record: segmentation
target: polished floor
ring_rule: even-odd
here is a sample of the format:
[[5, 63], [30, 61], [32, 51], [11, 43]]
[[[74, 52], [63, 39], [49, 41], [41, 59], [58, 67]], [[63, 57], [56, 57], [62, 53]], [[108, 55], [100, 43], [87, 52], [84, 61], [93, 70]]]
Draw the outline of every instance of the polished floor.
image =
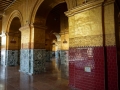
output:
[[60, 76], [60, 73], [55, 71], [47, 71], [44, 73], [37, 75], [29, 75], [18, 71], [19, 69], [18, 65], [17, 67], [6, 67], [0, 66], [0, 90], [70, 90], [68, 86], [68, 80], [64, 79], [63, 80]]

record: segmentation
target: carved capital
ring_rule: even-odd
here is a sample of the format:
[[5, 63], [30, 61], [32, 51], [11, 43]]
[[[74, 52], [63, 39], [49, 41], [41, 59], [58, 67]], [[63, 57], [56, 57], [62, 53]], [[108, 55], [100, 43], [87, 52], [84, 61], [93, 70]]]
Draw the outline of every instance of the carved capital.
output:
[[30, 26], [31, 25], [27, 24], [23, 26], [18, 30], [21, 31], [30, 29]]

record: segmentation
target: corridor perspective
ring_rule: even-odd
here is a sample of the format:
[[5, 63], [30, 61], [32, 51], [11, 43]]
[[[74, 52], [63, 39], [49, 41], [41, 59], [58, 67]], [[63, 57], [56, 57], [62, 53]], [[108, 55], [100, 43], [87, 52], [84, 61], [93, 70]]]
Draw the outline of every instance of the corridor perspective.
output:
[[0, 0], [0, 90], [120, 90], [120, 0]]

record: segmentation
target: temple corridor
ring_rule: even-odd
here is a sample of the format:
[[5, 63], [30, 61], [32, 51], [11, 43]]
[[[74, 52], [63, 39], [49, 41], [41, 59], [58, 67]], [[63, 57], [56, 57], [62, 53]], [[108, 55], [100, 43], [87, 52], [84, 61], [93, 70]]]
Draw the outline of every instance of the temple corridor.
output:
[[0, 90], [72, 90], [120, 90], [120, 0], [0, 0]]

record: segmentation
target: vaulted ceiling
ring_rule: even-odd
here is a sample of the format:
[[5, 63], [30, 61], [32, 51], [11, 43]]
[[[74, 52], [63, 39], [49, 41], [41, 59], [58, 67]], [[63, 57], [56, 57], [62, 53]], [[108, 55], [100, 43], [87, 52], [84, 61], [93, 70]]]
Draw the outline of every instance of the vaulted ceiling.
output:
[[[18, 0], [0, 0], [0, 20], [1, 19], [5, 9], [7, 9], [14, 2]], [[120, 0], [115, 0], [119, 8], [120, 8]], [[47, 0], [48, 2], [49, 0]], [[62, 0], [61, 1], [62, 1]], [[64, 1], [64, 0], [63, 0]]]
[[17, 0], [0, 0], [0, 17], [1, 19], [4, 12], [4, 11], [8, 6], [9, 8], [9, 5], [13, 3], [13, 2]]

